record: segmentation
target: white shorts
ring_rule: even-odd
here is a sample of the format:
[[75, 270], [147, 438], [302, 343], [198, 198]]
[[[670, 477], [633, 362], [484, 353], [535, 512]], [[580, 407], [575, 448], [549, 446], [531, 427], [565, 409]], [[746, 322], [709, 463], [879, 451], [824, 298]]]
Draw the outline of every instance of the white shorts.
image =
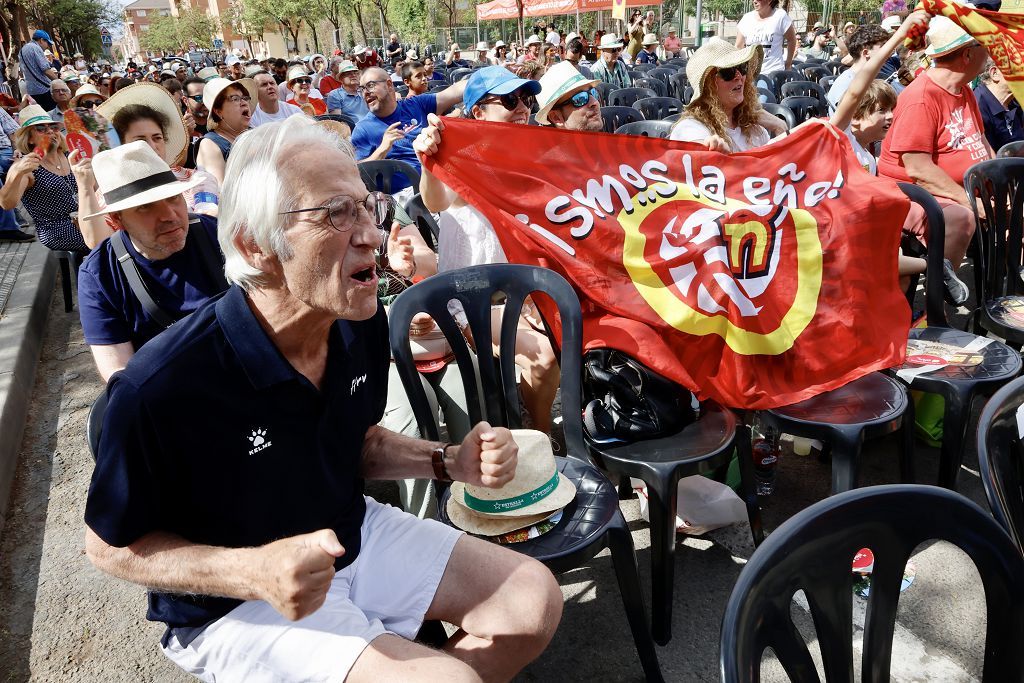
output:
[[361, 548], [357, 560], [336, 574], [323, 606], [300, 621], [288, 621], [264, 601], [247, 601], [210, 625], [185, 648], [171, 635], [163, 652], [182, 669], [204, 681], [245, 681], [249, 683], [288, 681], [343, 681], [366, 646], [380, 634], [393, 633], [409, 640], [415, 637], [433, 600], [460, 531], [432, 520], [422, 520], [366, 497], [366, 513], [361, 529]]

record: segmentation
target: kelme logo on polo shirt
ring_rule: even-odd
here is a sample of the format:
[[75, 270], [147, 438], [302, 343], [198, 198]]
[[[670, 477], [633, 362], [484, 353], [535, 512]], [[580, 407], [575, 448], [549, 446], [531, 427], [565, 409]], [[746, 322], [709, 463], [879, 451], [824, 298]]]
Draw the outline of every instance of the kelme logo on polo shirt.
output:
[[272, 446], [272, 442], [267, 439], [267, 430], [263, 428], [258, 428], [253, 430], [247, 438], [252, 444], [253, 448], [248, 451], [248, 455], [253, 455]]

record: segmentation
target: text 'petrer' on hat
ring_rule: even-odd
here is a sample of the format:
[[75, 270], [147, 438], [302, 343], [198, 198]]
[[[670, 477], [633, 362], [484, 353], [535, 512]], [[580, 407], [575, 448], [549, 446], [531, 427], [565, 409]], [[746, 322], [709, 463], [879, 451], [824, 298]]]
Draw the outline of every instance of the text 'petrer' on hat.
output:
[[452, 484], [446, 511], [452, 524], [470, 533], [485, 536], [500, 535], [538, 523], [569, 504], [576, 497], [575, 485], [557, 469], [549, 437], [544, 433], [533, 430], [511, 430], [512, 435], [518, 447], [518, 459], [514, 478], [502, 487], [490, 488], [456, 482]]
[[91, 214], [87, 218], [137, 207], [173, 197], [195, 187], [203, 181], [203, 177], [195, 177], [185, 182], [179, 181], [167, 163], [144, 141], [139, 140], [97, 154], [92, 161], [92, 168], [100, 192], [107, 206], [104, 210]]

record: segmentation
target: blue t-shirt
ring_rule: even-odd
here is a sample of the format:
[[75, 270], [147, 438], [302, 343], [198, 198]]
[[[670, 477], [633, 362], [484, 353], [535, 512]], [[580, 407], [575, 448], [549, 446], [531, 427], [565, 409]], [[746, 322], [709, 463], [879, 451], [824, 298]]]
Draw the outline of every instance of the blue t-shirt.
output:
[[[178, 535], [192, 543], [226, 547], [256, 547], [278, 539], [333, 528], [346, 551], [334, 564], [339, 570], [353, 562], [359, 554], [365, 505], [360, 474], [362, 448], [367, 430], [381, 419], [385, 408], [390, 357], [387, 321], [382, 305], [368, 321], [337, 321], [329, 331], [326, 368], [319, 390], [293, 368], [257, 321], [242, 290], [236, 285], [148, 343], [110, 380], [101, 436], [85, 511], [85, 522], [107, 545], [125, 547], [155, 530]], [[242, 602], [231, 598], [154, 592], [150, 592], [147, 618], [174, 627], [197, 627], [219, 618]]]
[[[150, 317], [134, 294], [110, 244], [111, 239], [122, 239], [128, 252], [135, 261], [151, 295], [159, 306], [174, 318], [185, 317], [221, 291], [221, 285], [211, 275], [198, 245], [198, 239], [190, 233], [182, 250], [162, 260], [152, 261], [141, 256], [123, 231], [118, 231], [92, 251], [82, 264], [78, 278], [80, 316], [86, 343], [90, 345], [107, 345], [131, 342], [136, 351], [165, 328]], [[189, 229], [206, 229], [215, 249], [217, 244], [217, 219], [199, 215], [200, 225]]]
[[[386, 158], [399, 160], [412, 164], [418, 173], [421, 169], [421, 164], [413, 148], [413, 142], [426, 123], [427, 115], [436, 113], [437, 99], [435, 94], [427, 93], [396, 101], [398, 106], [391, 115], [383, 119], [371, 113], [360, 119], [357, 123], [351, 139], [357, 158], [361, 160], [369, 156], [381, 143], [385, 130], [392, 124], [400, 122], [404, 125], [415, 126], [403, 138], [395, 142]], [[393, 190], [398, 191], [409, 185], [403, 180], [399, 180]]]
[[370, 112], [361, 94], [349, 94], [342, 86], [331, 91], [326, 98], [326, 105], [329, 112], [336, 110], [340, 110], [342, 114], [349, 116], [353, 121], [357, 121]]

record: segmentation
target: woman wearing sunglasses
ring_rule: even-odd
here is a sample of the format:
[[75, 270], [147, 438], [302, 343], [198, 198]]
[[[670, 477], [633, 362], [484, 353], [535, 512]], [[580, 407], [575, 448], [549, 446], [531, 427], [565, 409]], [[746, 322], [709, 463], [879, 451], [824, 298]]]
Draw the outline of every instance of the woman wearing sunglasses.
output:
[[[506, 263], [507, 259], [490, 222], [478, 211], [428, 171], [424, 164], [420, 181], [420, 193], [426, 208], [433, 212], [441, 212], [438, 252], [438, 271], [442, 271], [493, 263]], [[541, 86], [537, 81], [518, 78], [504, 67], [491, 66], [476, 71], [469, 77], [463, 98], [466, 116], [478, 120], [526, 125], [530, 112]], [[559, 380], [557, 361], [546, 335], [536, 321], [524, 316], [520, 320], [516, 344], [516, 363], [523, 371], [522, 395], [535, 429], [549, 432], [551, 425], [551, 410]], [[421, 160], [437, 151], [444, 128], [443, 119], [431, 113], [426, 120], [428, 124], [417, 137], [413, 145]], [[492, 326], [496, 336], [501, 331], [499, 323]], [[500, 322], [501, 313], [498, 309], [494, 314]]]
[[327, 107], [323, 99], [310, 98], [312, 79], [303, 65], [295, 65], [288, 70], [288, 87], [292, 94], [291, 98], [287, 100], [288, 104], [300, 107], [306, 115], [317, 116], [327, 113]]
[[0, 208], [12, 209], [21, 201], [32, 217], [39, 241], [51, 250], [78, 252], [83, 257], [89, 250], [71, 215], [78, 211], [78, 189], [68, 156], [68, 148], [58, 125], [39, 105], [30, 105], [21, 111], [19, 118], [20, 126], [13, 136], [15, 152], [21, 156], [15, 160], [8, 172], [5, 184], [0, 189]]
[[729, 152], [743, 151], [766, 144], [769, 140], [769, 133], [763, 124], [774, 118], [762, 110], [755, 85], [762, 58], [762, 48], [758, 45], [738, 49], [720, 38], [712, 38], [693, 54], [686, 67], [687, 77], [695, 91], [683, 115], [671, 131], [670, 139], [702, 143], [714, 151]]
[[79, 88], [69, 102], [69, 107], [73, 109], [78, 108], [92, 109], [103, 103], [107, 98], [94, 86], [87, 84]]

